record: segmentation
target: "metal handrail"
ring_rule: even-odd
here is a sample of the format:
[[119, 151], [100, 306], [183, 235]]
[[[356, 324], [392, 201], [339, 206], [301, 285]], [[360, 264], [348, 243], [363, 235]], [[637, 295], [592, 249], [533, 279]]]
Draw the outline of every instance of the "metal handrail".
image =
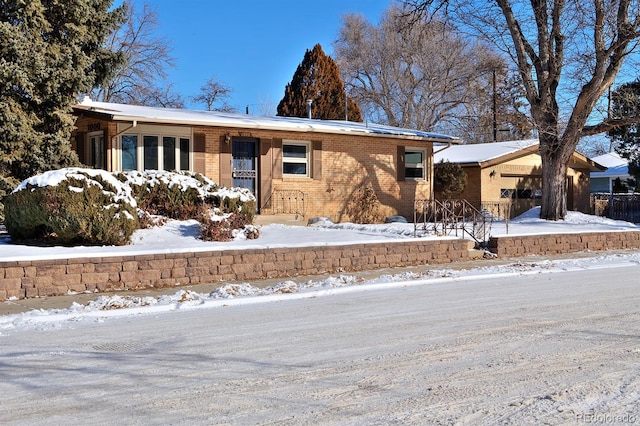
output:
[[274, 190], [267, 201], [271, 204], [271, 209], [274, 214], [293, 214], [304, 218], [306, 213], [305, 208], [305, 193], [299, 190]]
[[477, 209], [467, 201], [462, 199], [433, 200], [425, 199], [414, 201], [414, 236], [421, 229], [427, 232], [431, 232], [437, 235], [449, 235], [453, 234], [458, 236], [459, 232], [464, 236], [465, 234], [473, 238], [478, 246], [482, 246], [486, 245], [490, 231], [492, 220], [492, 215], [483, 212]]

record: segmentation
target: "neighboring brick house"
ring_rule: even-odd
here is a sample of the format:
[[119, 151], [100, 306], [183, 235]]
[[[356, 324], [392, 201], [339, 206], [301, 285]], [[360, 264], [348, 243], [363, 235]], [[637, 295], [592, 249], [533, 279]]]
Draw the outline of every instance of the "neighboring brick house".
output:
[[[460, 164], [467, 175], [467, 188], [458, 198], [466, 199], [477, 208], [484, 208], [511, 203], [511, 217], [516, 216], [531, 208], [540, 204], [542, 192], [542, 161], [539, 151], [539, 141], [535, 139], [492, 143], [458, 145], [440, 150], [436, 147], [434, 162], [447, 161]], [[567, 210], [590, 213], [589, 188], [590, 172], [601, 171], [606, 168], [577, 152], [572, 155], [568, 165], [567, 178]]]
[[257, 197], [259, 214], [300, 213], [307, 217], [324, 216], [336, 221], [350, 221], [349, 207], [357, 190], [364, 186], [372, 187], [381, 203], [381, 214], [413, 217], [413, 199], [431, 198], [432, 194], [433, 143], [460, 143], [459, 138], [420, 131], [363, 123], [279, 117], [264, 117], [217, 112], [159, 108], [98, 102], [86, 99], [73, 107], [77, 120], [72, 145], [85, 165], [110, 171], [155, 169], [172, 170], [189, 170], [202, 173], [223, 186], [248, 187]]

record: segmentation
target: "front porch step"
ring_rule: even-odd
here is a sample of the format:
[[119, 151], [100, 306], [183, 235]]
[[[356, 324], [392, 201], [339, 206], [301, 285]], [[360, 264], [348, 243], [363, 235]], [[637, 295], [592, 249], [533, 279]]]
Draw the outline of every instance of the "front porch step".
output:
[[255, 226], [256, 225], [281, 224], [295, 226], [306, 226], [306, 222], [301, 215], [288, 215], [284, 214], [280, 215], [266, 215], [260, 214], [255, 216], [254, 221]]

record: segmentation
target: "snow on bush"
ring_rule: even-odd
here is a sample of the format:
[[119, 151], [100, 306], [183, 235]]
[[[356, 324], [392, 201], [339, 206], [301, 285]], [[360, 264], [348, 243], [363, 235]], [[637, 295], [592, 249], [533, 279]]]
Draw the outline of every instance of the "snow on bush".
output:
[[246, 214], [252, 219], [255, 211], [255, 197], [248, 190], [241, 188], [219, 188], [215, 182], [203, 175], [187, 171], [175, 172], [149, 170], [144, 172], [136, 171], [120, 172], [115, 175], [121, 181], [130, 186], [142, 210], [148, 214], [165, 216], [172, 219], [184, 220], [201, 216], [208, 208], [218, 209], [224, 213], [233, 213], [240, 211]]
[[[248, 190], [240, 188], [219, 188], [216, 183], [203, 175], [191, 172], [145, 171], [118, 172], [114, 174], [102, 170], [75, 168], [67, 168], [43, 173], [23, 181], [7, 200], [6, 226], [9, 233], [17, 240], [48, 240], [62, 244], [122, 245], [127, 244], [132, 233], [142, 225], [162, 224], [166, 218], [182, 220], [197, 218], [203, 225], [203, 238], [210, 240], [225, 240], [227, 233], [233, 238], [240, 233], [246, 238], [256, 238], [259, 232], [251, 226], [256, 207], [255, 197]], [[216, 229], [207, 229], [208, 224]]]
[[98, 245], [120, 245], [127, 244], [131, 235], [138, 227], [136, 208], [137, 204], [129, 186], [119, 181], [110, 173], [100, 170], [76, 168], [67, 168], [43, 173], [23, 181], [5, 200], [5, 225], [10, 235], [17, 240], [46, 240], [65, 245], [79, 244]]

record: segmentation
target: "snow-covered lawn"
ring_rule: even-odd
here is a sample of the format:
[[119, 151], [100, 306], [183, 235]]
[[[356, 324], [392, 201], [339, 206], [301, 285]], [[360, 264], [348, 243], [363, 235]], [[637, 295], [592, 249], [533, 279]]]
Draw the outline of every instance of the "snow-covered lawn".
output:
[[[605, 265], [613, 259], [620, 262], [620, 256], [612, 256], [605, 253], [586, 258], [579, 258], [553, 262], [485, 267], [480, 262], [476, 268], [469, 270], [433, 270], [422, 273], [402, 273], [394, 275], [382, 275], [374, 279], [364, 280], [353, 275], [343, 274], [320, 280], [310, 280], [304, 283], [284, 280], [266, 288], [245, 283], [223, 283], [216, 290], [205, 294], [184, 290], [158, 297], [142, 297], [134, 295], [103, 295], [84, 305], [75, 303], [67, 309], [36, 310], [25, 313], [0, 317], [0, 331], [32, 324], [54, 323], [60, 321], [76, 321], [81, 318], [104, 318], [112, 316], [134, 315], [144, 312], [154, 313], [182, 309], [213, 307], [307, 297], [311, 291], [324, 294], [365, 289], [371, 286], [381, 288], [385, 285], [407, 285], [411, 282], [423, 283], [435, 279], [476, 275], [561, 271], [570, 268], [581, 268], [601, 263]], [[319, 223], [313, 226], [292, 226], [274, 224], [261, 227], [261, 237], [256, 240], [237, 240], [229, 242], [205, 242], [198, 239], [198, 223], [194, 221], [171, 221], [161, 227], [136, 231], [130, 246], [88, 247], [38, 247], [15, 245], [0, 240], [0, 260], [25, 260], [158, 253], [255, 248], [267, 249], [281, 247], [309, 246], [405, 240], [415, 238], [413, 224], [387, 224], [371, 225]], [[516, 235], [582, 232], [638, 230], [638, 225], [569, 211], [567, 220], [558, 222], [543, 221], [538, 218], [538, 208], [532, 210], [509, 223], [509, 235]], [[492, 224], [492, 236], [506, 234], [506, 223], [499, 221]], [[631, 253], [624, 262], [638, 262], [640, 255]], [[421, 235], [416, 238], [443, 238], [430, 235]]]
[[[265, 288], [247, 283], [226, 283], [207, 293], [183, 290], [157, 297], [140, 297], [130, 294], [99, 296], [87, 304], [0, 316], [0, 419], [6, 425], [93, 424], [509, 424], [637, 423], [640, 379], [638, 337], [640, 252], [626, 251], [488, 266], [480, 262], [472, 269], [439, 269], [378, 275], [365, 279], [346, 274], [305, 281], [283, 280]], [[308, 227], [276, 225], [263, 226], [260, 240], [209, 244], [196, 240], [195, 222], [171, 222], [161, 228], [138, 231], [129, 247], [37, 248], [0, 243], [0, 258], [31, 258], [129, 254], [142, 252], [333, 244], [413, 238], [413, 226], [400, 224], [367, 226], [343, 224]], [[509, 234], [637, 230], [636, 225], [573, 213], [564, 222], [550, 223], [536, 219], [534, 211], [510, 223]], [[493, 224], [493, 235], [504, 233], [499, 224]]]
[[[117, 256], [156, 253], [168, 253], [253, 248], [264, 249], [286, 247], [299, 247], [371, 242], [387, 242], [393, 240], [404, 240], [414, 238], [414, 224], [395, 223], [391, 224], [362, 225], [350, 223], [340, 223], [336, 224], [320, 222], [312, 226], [291, 226], [280, 224], [262, 225], [260, 238], [254, 240], [238, 239], [228, 242], [206, 242], [198, 239], [198, 222], [194, 220], [184, 221], [171, 220], [161, 227], [139, 230], [134, 233], [131, 244], [126, 246], [76, 247], [39, 247], [9, 244], [8, 239], [0, 240], [0, 260], [28, 260], [85, 257]], [[509, 222], [507, 231], [507, 224], [503, 221], [496, 221], [491, 226], [491, 236], [508, 235], [516, 235], [586, 232], [640, 230], [639, 225], [570, 211], [565, 221], [552, 222], [539, 219], [539, 208], [534, 208], [523, 215]], [[443, 238], [419, 232], [417, 238]]]

